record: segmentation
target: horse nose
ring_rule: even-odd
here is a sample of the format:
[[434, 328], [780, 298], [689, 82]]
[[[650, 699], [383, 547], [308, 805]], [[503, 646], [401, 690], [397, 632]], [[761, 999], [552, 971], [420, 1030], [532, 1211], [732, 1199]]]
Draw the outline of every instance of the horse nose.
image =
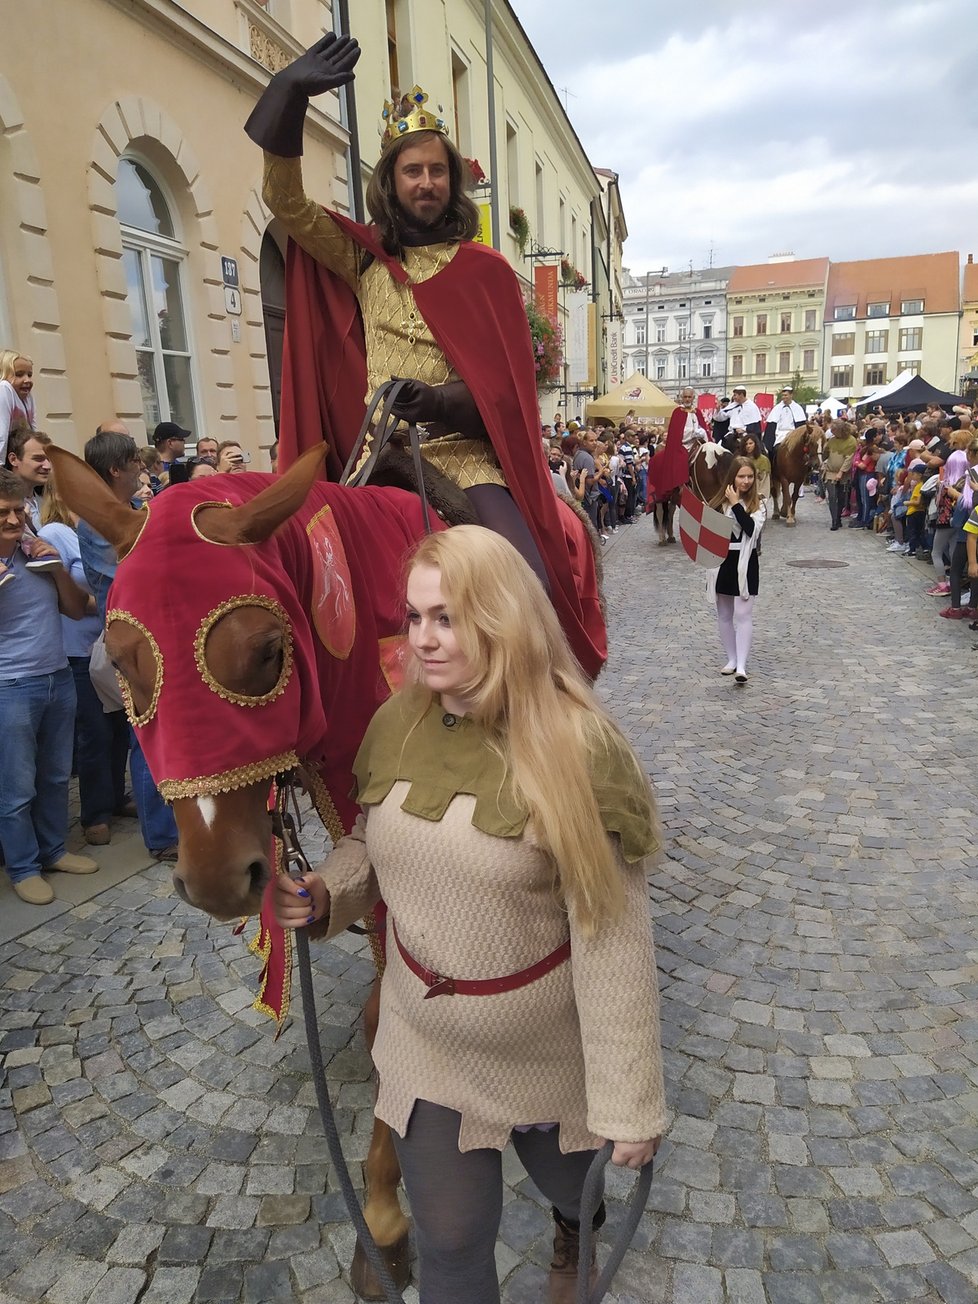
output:
[[268, 883], [270, 875], [268, 862], [263, 858], [256, 858], [247, 866], [247, 872], [250, 884], [250, 889], [253, 894], [260, 895]]

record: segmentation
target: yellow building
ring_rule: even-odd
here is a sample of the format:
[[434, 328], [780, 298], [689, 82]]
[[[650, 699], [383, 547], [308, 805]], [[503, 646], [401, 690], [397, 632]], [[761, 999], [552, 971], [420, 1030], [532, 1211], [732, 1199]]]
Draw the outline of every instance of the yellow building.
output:
[[[284, 240], [260, 200], [262, 156], [241, 129], [271, 72], [287, 64], [332, 25], [329, 4], [314, 0], [45, 0], [43, 40], [29, 42], [0, 71], [0, 345], [14, 347], [35, 359], [35, 397], [40, 423], [58, 442], [79, 449], [101, 419], [121, 417], [141, 443], [159, 420], [173, 419], [200, 435], [240, 439], [261, 468], [275, 434], [283, 313]], [[553, 88], [508, 3], [495, 0], [493, 39], [500, 245], [526, 279], [532, 277], [508, 218], [511, 204], [526, 209], [534, 239], [564, 251], [590, 280], [593, 267], [593, 204], [600, 206], [600, 187]], [[356, 97], [364, 181], [379, 152], [378, 114], [395, 78], [405, 90], [417, 81], [443, 102], [463, 153], [489, 168], [486, 45], [482, 0], [359, 0], [349, 8], [364, 53], [357, 70]], [[321, 96], [307, 114], [304, 157], [307, 191], [325, 204], [350, 211], [349, 137], [339, 96]], [[52, 80], [57, 69], [65, 70], [64, 92]]]
[[735, 267], [727, 285], [727, 382], [730, 387], [741, 381], [752, 392], [775, 393], [799, 374], [803, 383], [818, 388], [820, 381], [821, 331], [829, 266], [828, 258], [797, 260], [778, 255], [764, 264]]

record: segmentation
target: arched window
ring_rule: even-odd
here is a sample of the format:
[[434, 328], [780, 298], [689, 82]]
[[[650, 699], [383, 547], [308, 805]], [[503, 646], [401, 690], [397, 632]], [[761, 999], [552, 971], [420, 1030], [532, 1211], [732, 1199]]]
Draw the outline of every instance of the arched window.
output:
[[146, 425], [150, 433], [160, 421], [173, 421], [186, 428], [195, 431], [196, 421], [189, 336], [181, 286], [181, 263], [186, 259], [186, 250], [178, 241], [170, 209], [159, 184], [144, 165], [130, 158], [120, 158], [116, 184], [117, 212], [121, 230], [133, 343], [135, 348]]

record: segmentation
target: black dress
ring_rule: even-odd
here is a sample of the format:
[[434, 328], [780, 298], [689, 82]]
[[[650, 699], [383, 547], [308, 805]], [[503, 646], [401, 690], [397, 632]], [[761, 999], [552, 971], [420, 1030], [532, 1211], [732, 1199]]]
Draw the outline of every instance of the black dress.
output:
[[[740, 557], [740, 549], [730, 548], [717, 573], [716, 594], [737, 597], [741, 596], [738, 570]], [[733, 506], [733, 515], [739, 527], [731, 539], [731, 544], [753, 535], [756, 523], [740, 502]], [[759, 591], [759, 565], [756, 547], [749, 557], [747, 572], [747, 585], [750, 596], [756, 596]]]

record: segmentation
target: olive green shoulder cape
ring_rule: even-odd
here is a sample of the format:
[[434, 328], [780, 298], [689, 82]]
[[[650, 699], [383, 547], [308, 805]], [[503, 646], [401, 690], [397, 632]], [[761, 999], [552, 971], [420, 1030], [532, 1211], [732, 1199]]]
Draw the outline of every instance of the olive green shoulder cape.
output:
[[[436, 698], [425, 711], [423, 701], [411, 693], [396, 694], [379, 708], [369, 725], [353, 766], [356, 779], [355, 797], [364, 807], [381, 803], [399, 779], [411, 783], [400, 809], [421, 818], [439, 822], [454, 797], [462, 793], [475, 798], [472, 825], [488, 835], [517, 838], [523, 834], [530, 814], [514, 795], [505, 764], [477, 722], [445, 712]], [[594, 794], [605, 830], [618, 835], [625, 860], [631, 863], [657, 852], [660, 846], [656, 814], [647, 779], [642, 775], [628, 746], [613, 733], [606, 751], [589, 759]]]

